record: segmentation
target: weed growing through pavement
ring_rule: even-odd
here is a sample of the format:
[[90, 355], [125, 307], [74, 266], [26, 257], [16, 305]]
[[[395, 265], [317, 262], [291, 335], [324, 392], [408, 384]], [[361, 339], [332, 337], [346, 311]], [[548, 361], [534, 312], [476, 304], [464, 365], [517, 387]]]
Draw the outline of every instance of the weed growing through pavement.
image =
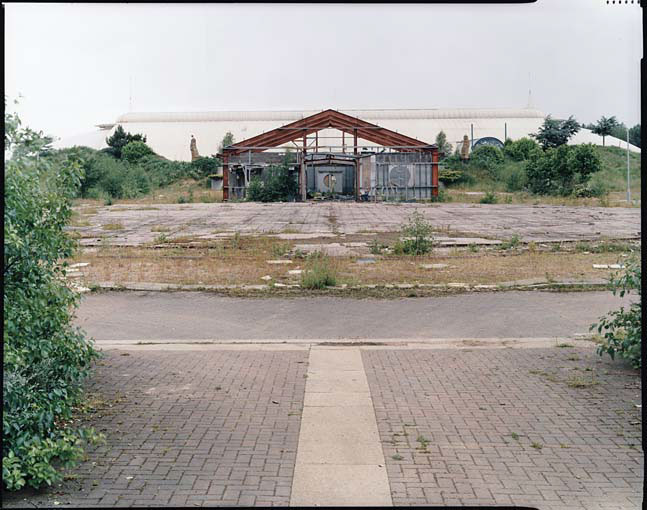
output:
[[574, 388], [585, 388], [593, 386], [598, 384], [598, 383], [593, 376], [589, 377], [583, 377], [578, 375], [570, 376], [566, 382], [569, 387]]
[[516, 248], [520, 244], [521, 240], [518, 234], [513, 234], [509, 239], [504, 241], [499, 245], [499, 249], [503, 250], [507, 250]]
[[[301, 275], [301, 287], [307, 289], [323, 289], [327, 287], [331, 287], [337, 285], [337, 271], [329, 257], [318, 252], [313, 252], [308, 258], [308, 263]], [[317, 256], [312, 256], [316, 253], [320, 254]]]

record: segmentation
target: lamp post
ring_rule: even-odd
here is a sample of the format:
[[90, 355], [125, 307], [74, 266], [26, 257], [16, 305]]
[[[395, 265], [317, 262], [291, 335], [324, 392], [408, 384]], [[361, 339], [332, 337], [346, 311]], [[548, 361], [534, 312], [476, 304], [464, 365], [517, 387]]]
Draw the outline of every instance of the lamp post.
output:
[[629, 130], [628, 127], [626, 131], [627, 143], [627, 149], [626, 147], [627, 153], [627, 201], [630, 205], [631, 201], [630, 180], [630, 166], [629, 143]]

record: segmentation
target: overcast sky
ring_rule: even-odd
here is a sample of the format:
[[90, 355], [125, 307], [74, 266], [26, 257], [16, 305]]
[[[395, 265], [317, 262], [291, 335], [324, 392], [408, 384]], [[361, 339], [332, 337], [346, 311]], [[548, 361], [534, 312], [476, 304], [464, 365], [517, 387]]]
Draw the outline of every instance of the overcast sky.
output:
[[612, 115], [631, 125], [640, 122], [641, 11], [637, 4], [607, 5], [606, 0], [539, 0], [533, 5], [439, 5], [157, 4], [5, 4], [5, 91], [11, 102], [19, 93], [23, 96], [18, 110], [27, 125], [59, 137], [91, 131], [96, 123], [112, 122], [126, 111], [168, 111], [393, 108], [470, 108], [525, 107], [532, 88], [532, 106], [560, 118], [573, 114], [581, 123]]

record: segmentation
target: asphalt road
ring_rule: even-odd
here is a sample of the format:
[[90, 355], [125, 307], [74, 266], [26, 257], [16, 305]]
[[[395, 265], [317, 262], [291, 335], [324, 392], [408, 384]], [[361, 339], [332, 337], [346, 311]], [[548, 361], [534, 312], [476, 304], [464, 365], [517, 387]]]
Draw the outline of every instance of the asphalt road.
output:
[[377, 339], [559, 337], [588, 332], [589, 325], [607, 312], [629, 302], [628, 298], [620, 299], [607, 291], [569, 293], [525, 292], [472, 293], [441, 297], [399, 299], [395, 300], [353, 299], [329, 297], [288, 299], [239, 299], [198, 292], [116, 292], [85, 295], [78, 311], [76, 323], [99, 342], [112, 340], [268, 340], [315, 339]]

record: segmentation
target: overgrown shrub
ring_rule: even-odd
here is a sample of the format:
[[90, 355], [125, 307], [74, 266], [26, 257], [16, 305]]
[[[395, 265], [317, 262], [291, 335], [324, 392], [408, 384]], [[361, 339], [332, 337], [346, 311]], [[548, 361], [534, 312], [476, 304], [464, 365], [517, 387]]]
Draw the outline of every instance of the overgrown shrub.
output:
[[192, 169], [197, 178], [203, 177], [211, 175], [218, 174], [219, 169], [221, 165], [219, 158], [215, 156], [207, 157], [201, 156], [195, 160], [190, 163]]
[[504, 155], [509, 158], [515, 161], [520, 161], [527, 160], [533, 150], [539, 148], [538, 142], [526, 137], [520, 139], [515, 141], [508, 139], [504, 146]]
[[423, 215], [419, 211], [415, 211], [408, 219], [406, 223], [401, 226], [401, 234], [403, 239], [395, 243], [394, 248], [394, 254], [423, 255], [431, 251], [433, 245], [432, 226], [429, 222], [425, 220]]
[[583, 189], [587, 184], [592, 174], [601, 169], [600, 158], [591, 144], [582, 144], [584, 145], [572, 146], [562, 145], [556, 148], [549, 148], [544, 151], [538, 150], [533, 150], [525, 167], [529, 190], [535, 194], [567, 196], [571, 195], [578, 189]]
[[131, 141], [124, 146], [122, 150], [122, 158], [126, 160], [131, 163], [137, 163], [142, 157], [155, 154], [153, 150], [143, 141]]
[[265, 192], [263, 183], [261, 179], [257, 177], [253, 177], [250, 182], [247, 189], [247, 199], [251, 201], [263, 202], [265, 197]]
[[73, 408], [80, 400], [82, 379], [88, 374], [91, 361], [97, 354], [81, 330], [72, 326], [72, 313], [79, 296], [64, 284], [60, 261], [72, 255], [76, 244], [62, 230], [72, 215], [71, 203], [78, 190], [83, 175], [79, 160], [71, 156], [61, 162], [39, 157], [44, 139], [41, 134], [21, 128], [18, 116], [5, 113], [4, 301], [3, 326], [3, 485], [11, 491], [29, 485], [35, 488], [61, 480], [58, 466], [69, 467], [82, 456], [84, 441], [99, 438], [92, 429], [76, 429], [70, 421]]
[[442, 188], [438, 190], [438, 194], [435, 196], [431, 196], [430, 200], [432, 203], [443, 202], [450, 202], [453, 198]]
[[[188, 162], [170, 161], [141, 148], [144, 142], [135, 141], [123, 148], [124, 159], [117, 159], [103, 151], [98, 151], [85, 147], [78, 147], [53, 151], [45, 157], [52, 164], [60, 164], [69, 157], [74, 157], [80, 162], [84, 174], [81, 181], [80, 195], [85, 198], [105, 199], [110, 198], [132, 198], [148, 193], [155, 188], [167, 186], [183, 178], [196, 178], [200, 172]], [[137, 150], [142, 155], [135, 157]]]
[[497, 195], [493, 192], [492, 191], [488, 191], [479, 201], [480, 204], [494, 204], [498, 203], [498, 199]]
[[470, 157], [470, 166], [477, 168], [485, 169], [492, 177], [496, 177], [496, 171], [500, 165], [504, 163], [504, 158], [502, 150], [497, 147], [489, 145], [484, 145], [476, 148], [472, 153]]
[[294, 200], [298, 193], [298, 186], [296, 181], [289, 171], [288, 165], [282, 163], [282, 165], [269, 168], [263, 179], [253, 178], [247, 190], [247, 199], [251, 201], [270, 202]]
[[502, 178], [505, 185], [506, 191], [513, 192], [522, 191], [525, 187], [527, 183], [527, 177], [523, 168], [512, 168], [502, 173]]
[[622, 297], [629, 293], [637, 294], [637, 301], [631, 303], [628, 309], [622, 307], [600, 318], [599, 322], [591, 325], [591, 330], [596, 330], [600, 335], [604, 330], [604, 339], [602, 344], [598, 346], [598, 355], [608, 353], [613, 360], [616, 356], [626, 359], [636, 368], [641, 368], [641, 343], [642, 321], [641, 292], [641, 270], [640, 259], [634, 256], [626, 262], [624, 271], [616, 274], [610, 280], [613, 294]]

